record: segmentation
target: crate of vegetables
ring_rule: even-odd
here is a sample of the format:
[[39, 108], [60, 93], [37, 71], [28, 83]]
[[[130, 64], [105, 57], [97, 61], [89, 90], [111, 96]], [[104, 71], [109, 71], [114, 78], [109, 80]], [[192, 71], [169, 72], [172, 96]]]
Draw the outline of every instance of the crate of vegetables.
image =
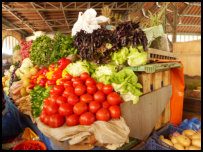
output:
[[155, 131], [152, 138], [159, 144], [165, 147], [175, 150], [200, 150], [201, 148], [201, 132], [195, 132], [195, 131], [191, 129], [185, 130], [179, 128], [172, 124], [170, 124], [165, 128], [157, 132]]
[[159, 144], [153, 139], [149, 139], [145, 145], [138, 150], [172, 150], [172, 149], [165, 147]]

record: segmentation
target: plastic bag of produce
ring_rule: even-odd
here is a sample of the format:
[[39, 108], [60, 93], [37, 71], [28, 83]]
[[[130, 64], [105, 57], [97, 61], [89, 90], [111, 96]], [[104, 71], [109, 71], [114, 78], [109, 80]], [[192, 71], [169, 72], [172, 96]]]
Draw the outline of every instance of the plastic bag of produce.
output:
[[67, 127], [66, 124], [58, 128], [51, 128], [43, 123], [41, 122], [39, 118], [36, 119], [37, 125], [40, 131], [45, 135], [50, 138], [54, 139], [54, 140], [63, 142], [68, 140], [68, 141], [70, 145], [74, 145], [79, 143], [84, 140], [88, 137], [92, 135], [94, 135], [97, 142], [111, 149], [115, 149], [119, 147], [120, 147], [127, 142], [128, 142], [128, 139], [130, 131], [123, 118], [118, 119], [113, 119], [107, 122], [103, 121], [97, 121], [93, 123], [93, 124], [89, 126], [81, 125], [71, 127]]

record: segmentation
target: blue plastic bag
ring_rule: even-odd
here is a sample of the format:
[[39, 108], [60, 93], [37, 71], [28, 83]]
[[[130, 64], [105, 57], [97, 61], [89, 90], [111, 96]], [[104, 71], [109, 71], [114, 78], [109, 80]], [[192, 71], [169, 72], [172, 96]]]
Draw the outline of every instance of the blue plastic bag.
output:
[[191, 129], [195, 131], [198, 131], [201, 127], [201, 123], [197, 117], [193, 117], [193, 118], [189, 120], [187, 119], [186, 119], [177, 127], [185, 130], [187, 129]]

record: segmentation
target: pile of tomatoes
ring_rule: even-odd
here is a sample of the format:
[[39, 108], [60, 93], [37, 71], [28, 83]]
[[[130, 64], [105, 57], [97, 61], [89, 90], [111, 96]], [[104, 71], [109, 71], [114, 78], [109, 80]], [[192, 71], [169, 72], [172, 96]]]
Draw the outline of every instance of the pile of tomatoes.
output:
[[42, 113], [41, 111], [40, 119], [44, 124], [48, 125], [53, 128], [61, 127], [65, 122], [67, 126], [84, 125], [91, 125], [95, 120], [103, 121], [107, 121], [111, 119], [115, 119], [121, 116], [120, 104], [123, 100], [120, 95], [113, 91], [113, 87], [109, 84], [105, 85], [102, 83], [96, 83], [95, 79], [90, 77], [88, 73], [83, 72], [80, 77], [73, 77], [69, 74], [66, 74], [64, 78], [60, 80], [59, 85], [55, 85], [54, 87], [50, 89], [50, 97], [44, 99], [44, 103]]

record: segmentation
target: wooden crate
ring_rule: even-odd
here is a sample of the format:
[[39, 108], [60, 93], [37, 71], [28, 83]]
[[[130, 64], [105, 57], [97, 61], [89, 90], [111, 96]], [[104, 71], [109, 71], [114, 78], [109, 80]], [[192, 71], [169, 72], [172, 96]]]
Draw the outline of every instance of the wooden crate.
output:
[[[142, 90], [143, 94], [146, 94], [151, 92], [155, 90], [157, 90], [163, 87], [170, 85], [170, 69], [166, 70], [165, 70], [153, 73], [148, 73], [142, 72], [144, 73], [138, 73], [138, 80], [142, 85], [143, 86]], [[170, 118], [170, 99], [169, 101], [165, 108], [161, 114], [156, 124], [154, 129], [156, 130], [160, 129], [163, 125], [169, 122]]]
[[170, 85], [170, 69], [166, 70], [165, 70], [153, 73], [144, 73], [146, 72], [138, 73], [137, 71], [136, 75], [138, 76], [138, 82], [142, 84], [143, 88], [141, 90], [143, 93], [144, 94], [151, 92], [155, 90], [159, 89], [168, 85]]
[[175, 60], [177, 60], [178, 56], [177, 54], [170, 52], [160, 50], [151, 48], [148, 48], [147, 52], [148, 54], [147, 63], [151, 63], [149, 62], [157, 59]]

